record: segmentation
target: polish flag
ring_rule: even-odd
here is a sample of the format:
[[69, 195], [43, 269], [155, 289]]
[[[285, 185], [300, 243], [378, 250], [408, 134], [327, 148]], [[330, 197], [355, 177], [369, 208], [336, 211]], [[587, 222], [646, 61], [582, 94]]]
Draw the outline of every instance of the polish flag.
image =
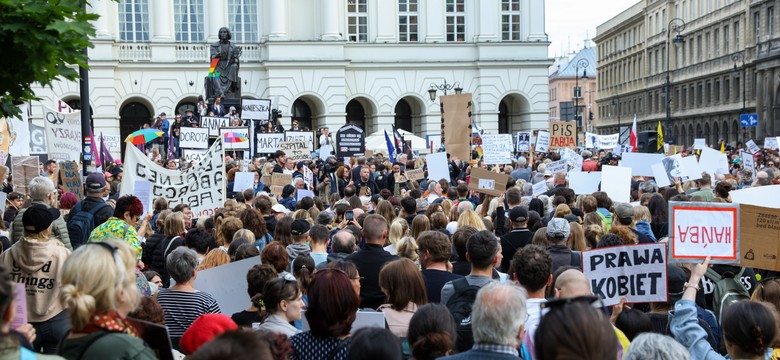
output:
[[637, 152], [637, 120], [636, 113], [633, 120], [633, 123], [630, 134], [629, 144], [632, 148], [632, 152]]

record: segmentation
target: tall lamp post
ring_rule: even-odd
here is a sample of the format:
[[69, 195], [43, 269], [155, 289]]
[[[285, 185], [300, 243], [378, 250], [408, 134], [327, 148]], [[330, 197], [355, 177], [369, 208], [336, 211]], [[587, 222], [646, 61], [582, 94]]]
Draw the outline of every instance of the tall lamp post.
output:
[[620, 117], [620, 109], [619, 105], [620, 105], [619, 101], [619, 97], [616, 98], [618, 99], [613, 99], [612, 101], [612, 105], [614, 105], [616, 110], [617, 118], [617, 125], [619, 137], [618, 136], [618, 141], [619, 145], [622, 145], [621, 138], [622, 132], [621, 134]]
[[576, 64], [575, 71], [575, 85], [573, 93], [575, 102], [574, 113], [574, 119], [577, 123], [577, 127], [580, 128], [582, 125], [581, 116], [579, 113], [579, 100], [582, 96], [582, 91], [578, 83], [579, 78], [580, 80], [579, 69], [582, 68], [583, 70], [581, 77], [584, 81], [588, 79], [586, 70], [590, 63], [584, 58], [579, 60]]
[[680, 33], [686, 28], [686, 22], [679, 18], [672, 18], [668, 24], [667, 29], [666, 55], [667, 55], [666, 63], [665, 86], [664, 90], [666, 98], [665, 100], [666, 118], [666, 129], [665, 138], [672, 138], [671, 129], [671, 107], [670, 109], [671, 97], [670, 66], [670, 58], [672, 38], [671, 37], [672, 32], [677, 33], [672, 41], [676, 44], [680, 44], [685, 42], [684, 38]]
[[452, 84], [448, 84], [445, 79], [443, 84], [436, 85], [432, 83], [429, 88], [428, 91], [431, 102], [435, 102], [437, 93], [437, 91], [442, 91], [447, 96], [447, 92], [451, 90], [455, 92], [455, 94], [461, 94], [463, 89], [458, 81]]
[[[744, 54], [740, 52], [741, 53], [735, 53], [730, 57], [734, 63], [734, 68], [733, 66], [732, 74], [736, 77], [738, 71], [737, 64], [738, 60], [742, 62], [742, 81], [741, 79], [742, 85], [742, 108], [740, 114], [744, 114], [746, 111], [746, 93], [745, 88], [746, 90], [745, 77], [746, 79], [745, 73], [746, 69], [745, 68], [745, 59]], [[744, 139], [744, 133], [746, 129], [743, 126], [741, 130]], [[738, 135], [737, 141], [741, 141], [740, 140]]]

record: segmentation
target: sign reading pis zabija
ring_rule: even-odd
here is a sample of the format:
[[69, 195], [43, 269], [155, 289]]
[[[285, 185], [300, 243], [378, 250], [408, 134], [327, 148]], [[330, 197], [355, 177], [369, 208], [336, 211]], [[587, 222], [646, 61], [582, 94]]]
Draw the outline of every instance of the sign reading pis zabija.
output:
[[549, 150], [555, 150], [559, 148], [570, 148], [574, 149], [577, 148], [576, 138], [577, 134], [576, 122], [551, 121], [549, 129], [550, 139], [549, 145]]

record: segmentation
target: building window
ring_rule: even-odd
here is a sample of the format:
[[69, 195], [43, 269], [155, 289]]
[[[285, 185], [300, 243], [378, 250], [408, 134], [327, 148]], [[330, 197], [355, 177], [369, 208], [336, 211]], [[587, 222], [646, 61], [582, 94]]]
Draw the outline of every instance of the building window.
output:
[[696, 40], [697, 50], [697, 61], [700, 62], [703, 60], [702, 55], [702, 36], [700, 35], [698, 35]]
[[446, 31], [447, 41], [454, 42], [461, 42], [465, 41], [465, 0], [446, 0]]
[[735, 49], [739, 49], [740, 48], [739, 41], [739, 23], [738, 21], [734, 23], [734, 41]]
[[515, 41], [520, 40], [520, 0], [502, 0], [502, 9], [501, 13], [502, 19], [502, 40], [507, 41]]
[[174, 0], [174, 23], [176, 32], [175, 37], [177, 42], [204, 42], [204, 4], [203, 0]]
[[767, 8], [767, 20], [768, 24], [767, 28], [768, 30], [767, 34], [770, 36], [774, 35], [774, 15], [773, 6], [772, 8], [771, 6]]
[[367, 0], [348, 0], [348, 5], [347, 9], [348, 13], [348, 41], [355, 42], [368, 42], [368, 25]]
[[726, 102], [728, 102], [730, 99], [731, 90], [730, 85], [730, 81], [728, 77], [727, 76], [724, 80], [724, 97]]
[[721, 85], [719, 80], [716, 80], [714, 90], [715, 90], [714, 95], [714, 100], [716, 103], [720, 101], [720, 99]]
[[149, 21], [148, 0], [129, 0], [119, 3], [119, 14], [120, 40], [134, 42], [149, 41]]
[[714, 47], [715, 57], [720, 56], [720, 44], [719, 29], [715, 29], [714, 32], [713, 37], [714, 35]]
[[229, 24], [232, 34], [232, 40], [241, 43], [247, 43], [256, 42], [258, 37], [257, 10], [257, 0], [228, 0], [228, 13]]
[[757, 45], [760, 41], [760, 28], [761, 30], [760, 21], [760, 14], [759, 12], [755, 12], [753, 21], [754, 21], [755, 42]]
[[418, 0], [399, 0], [399, 42], [414, 42], [418, 41]]
[[724, 31], [724, 53], [728, 54], [729, 52], [729, 27], [730, 26], [726, 25], [724, 27], [723, 33]]

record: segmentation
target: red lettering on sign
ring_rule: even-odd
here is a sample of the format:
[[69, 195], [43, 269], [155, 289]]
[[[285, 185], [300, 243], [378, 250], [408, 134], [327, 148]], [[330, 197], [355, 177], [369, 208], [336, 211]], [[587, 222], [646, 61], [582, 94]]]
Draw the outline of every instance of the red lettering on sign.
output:
[[687, 226], [685, 227], [677, 226], [677, 231], [681, 243], [688, 241], [692, 244], [702, 244], [705, 249], [708, 244], [719, 243], [731, 244], [734, 240], [731, 227], [701, 226]]

